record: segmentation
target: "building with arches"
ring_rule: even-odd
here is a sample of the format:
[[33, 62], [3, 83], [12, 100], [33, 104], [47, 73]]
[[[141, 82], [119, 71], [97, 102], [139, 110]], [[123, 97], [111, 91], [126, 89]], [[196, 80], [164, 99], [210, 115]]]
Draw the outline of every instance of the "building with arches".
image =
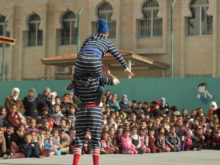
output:
[[[7, 36], [16, 39], [16, 45], [6, 47], [6, 80], [54, 79], [70, 78], [71, 66], [69, 65], [65, 67], [61, 66], [44, 65], [40, 59], [56, 57], [62, 61], [62, 56], [76, 54], [77, 48], [77, 14], [81, 6], [85, 8], [81, 16], [80, 40], [82, 44], [84, 39], [96, 31], [97, 24], [97, 19], [102, 18], [107, 19], [110, 32], [109, 39], [115, 44], [116, 48], [123, 50], [127, 60], [131, 59], [130, 64], [137, 77], [170, 77], [170, 71], [171, 50], [170, 46], [171, 12], [170, 12], [172, 0], [9, 0], [0, 0], [0, 35], [3, 35], [3, 22], [8, 13], [12, 14], [8, 23]], [[176, 0], [174, 12], [174, 77], [220, 77], [220, 48], [218, 40], [220, 39], [220, 16], [218, 13], [220, 9], [220, 2], [217, 0]], [[117, 65], [109, 62], [114, 73], [120, 77], [126, 77]], [[150, 65], [151, 61], [156, 61], [154, 64]], [[2, 46], [0, 43], [0, 53], [2, 50]], [[148, 60], [148, 65], [144, 61]], [[2, 59], [2, 52], [0, 56]]]

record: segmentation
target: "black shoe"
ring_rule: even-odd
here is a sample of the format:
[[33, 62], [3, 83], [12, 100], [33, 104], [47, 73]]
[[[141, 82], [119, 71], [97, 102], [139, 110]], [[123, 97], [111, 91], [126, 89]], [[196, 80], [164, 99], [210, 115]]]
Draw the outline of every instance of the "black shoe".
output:
[[72, 85], [72, 80], [66, 87], [65, 89], [68, 90], [72, 90], [74, 87], [73, 83]]
[[99, 105], [101, 103], [102, 99], [102, 98], [104, 95], [104, 90], [98, 90], [97, 98], [95, 102], [96, 105]]
[[78, 97], [74, 95], [73, 98], [74, 103], [76, 104], [79, 109], [83, 108], [83, 104], [82, 103]]

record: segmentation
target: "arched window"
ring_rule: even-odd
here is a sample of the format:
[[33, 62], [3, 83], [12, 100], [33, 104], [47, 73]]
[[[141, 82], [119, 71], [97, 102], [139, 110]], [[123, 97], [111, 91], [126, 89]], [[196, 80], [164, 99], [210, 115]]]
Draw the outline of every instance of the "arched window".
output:
[[28, 33], [28, 46], [41, 46], [43, 41], [43, 31], [39, 29], [40, 23], [41, 20], [39, 15], [35, 14], [31, 15], [28, 21], [29, 30]]
[[[4, 34], [4, 22], [6, 17], [2, 15], [0, 17], [0, 36], [3, 36]], [[7, 31], [6, 36], [9, 37], [10, 37], [10, 32]], [[3, 44], [0, 43], [0, 47], [2, 47]], [[8, 46], [10, 45], [6, 44], [7, 47], [10, 47]]]
[[207, 15], [207, 11], [209, 7], [209, 1], [207, 0], [192, 0], [190, 6], [190, 7], [192, 13], [192, 17], [190, 18], [188, 18], [187, 30], [187, 34], [188, 36], [203, 35], [211, 35], [213, 30], [213, 17]]
[[62, 19], [62, 27], [63, 27], [61, 31], [61, 45], [71, 45], [76, 44], [77, 38], [77, 28], [75, 26], [76, 21], [76, 17], [74, 13], [71, 11], [69, 11], [65, 13]]
[[[108, 2], [106, 1], [102, 3], [98, 6], [97, 11], [97, 15], [98, 19], [106, 19], [108, 24], [109, 30], [109, 38], [115, 38], [116, 36], [116, 21], [113, 21], [111, 18], [113, 14], [113, 10], [112, 5]], [[96, 33], [97, 26], [97, 22], [92, 22], [92, 33]]]
[[143, 19], [139, 20], [137, 20], [137, 37], [141, 38], [150, 37], [158, 37], [162, 36], [162, 19], [157, 17], [157, 15], [159, 11], [159, 5], [157, 1], [158, 0], [147, 0], [143, 5], [142, 7]]

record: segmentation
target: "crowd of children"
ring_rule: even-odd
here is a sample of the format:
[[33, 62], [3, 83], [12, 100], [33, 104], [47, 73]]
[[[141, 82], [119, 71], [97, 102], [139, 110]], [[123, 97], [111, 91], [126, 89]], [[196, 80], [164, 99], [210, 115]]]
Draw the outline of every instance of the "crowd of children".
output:
[[[204, 113], [202, 108], [198, 108], [190, 113], [185, 109], [180, 112], [175, 106], [169, 107], [164, 97], [158, 101], [154, 100], [149, 103], [136, 102], [134, 99], [130, 104], [125, 94], [119, 102], [116, 94], [112, 94], [107, 90], [101, 102], [101, 107], [103, 114], [103, 120], [101, 140], [101, 154], [139, 154], [148, 153], [171, 152], [190, 151], [188, 150], [198, 151], [205, 149], [220, 149], [220, 129], [219, 124], [220, 110], [217, 106], [216, 102], [212, 102], [207, 114]], [[11, 159], [17, 158], [34, 157], [40, 158], [52, 155], [64, 155], [69, 153], [73, 153], [74, 149], [75, 135], [75, 115], [79, 110], [73, 101], [73, 93], [69, 92], [60, 98], [56, 92], [51, 92], [50, 88], [46, 88], [41, 95], [37, 95], [36, 90], [32, 88], [28, 91], [28, 96], [21, 100], [19, 97], [19, 89], [15, 87], [12, 91], [12, 96], [7, 97], [5, 101], [5, 105], [0, 108], [0, 157]], [[90, 130], [87, 130], [85, 141], [82, 151], [85, 154], [90, 154], [92, 149], [92, 142]]]

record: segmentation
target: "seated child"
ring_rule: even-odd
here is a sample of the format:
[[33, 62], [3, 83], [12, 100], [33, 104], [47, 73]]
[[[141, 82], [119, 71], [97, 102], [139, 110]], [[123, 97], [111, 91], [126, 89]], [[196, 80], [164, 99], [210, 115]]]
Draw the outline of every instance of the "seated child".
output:
[[202, 137], [200, 135], [196, 134], [193, 140], [193, 142], [191, 148], [192, 150], [196, 151], [200, 151], [202, 149], [203, 141]]
[[92, 148], [92, 144], [91, 133], [88, 129], [85, 137], [85, 142], [82, 149], [82, 154], [91, 154]]
[[26, 157], [35, 157], [40, 158], [40, 152], [38, 147], [38, 143], [36, 142], [32, 142], [32, 137], [30, 133], [26, 133], [28, 134], [25, 134], [24, 139], [25, 143], [24, 143], [20, 146], [20, 150], [25, 156]]
[[132, 139], [131, 139], [129, 130], [124, 130], [123, 135], [121, 139], [122, 153], [125, 154], [138, 154], [138, 150], [137, 152], [136, 148], [132, 143]]
[[64, 130], [60, 130], [59, 132], [60, 140], [60, 145], [62, 146], [63, 150], [61, 153], [63, 155], [67, 154], [69, 151], [69, 146], [70, 136], [69, 138], [68, 134], [66, 134]]
[[155, 139], [156, 141], [155, 136], [155, 130], [154, 129], [150, 129], [149, 132], [149, 146], [151, 153], [161, 152], [161, 151], [155, 144]]
[[140, 137], [137, 132], [137, 127], [135, 126], [131, 128], [131, 137], [133, 145], [135, 146], [137, 151], [138, 151], [139, 154], [142, 154], [144, 152], [141, 148], [141, 144]]
[[192, 144], [192, 140], [191, 135], [192, 135], [192, 131], [189, 127], [189, 123], [186, 123], [185, 126], [187, 134], [186, 133], [185, 142], [184, 150], [186, 151], [190, 150]]
[[67, 117], [70, 121], [71, 119], [71, 126], [73, 127], [75, 124], [76, 116], [75, 115], [75, 111], [76, 111], [74, 106], [71, 106], [68, 112]]
[[6, 114], [6, 108], [4, 107], [0, 107], [0, 125], [4, 125], [2, 124], [5, 123], [6, 116], [7, 112]]
[[67, 127], [67, 123], [65, 119], [61, 119], [61, 120], [57, 129], [60, 131], [60, 130], [64, 130], [67, 134], [69, 132], [69, 128]]
[[171, 152], [179, 152], [180, 150], [180, 140], [175, 131], [176, 131], [176, 130], [175, 126], [171, 126], [170, 131], [171, 132], [167, 135], [166, 140], [166, 142], [170, 148], [171, 150]]
[[61, 153], [62, 153], [64, 149], [60, 143], [60, 140], [59, 133], [58, 129], [53, 129], [52, 134], [52, 146], [54, 146], [55, 150], [55, 154], [57, 155], [61, 155]]
[[156, 145], [158, 148], [159, 150], [160, 148], [160, 152], [166, 152], [170, 151], [169, 147], [167, 146], [165, 142], [165, 138], [164, 134], [160, 133], [158, 136], [157, 140], [156, 141]]
[[49, 155], [53, 155], [56, 153], [54, 151], [57, 149], [54, 147], [51, 135], [50, 131], [46, 131], [45, 136], [46, 136], [45, 139], [45, 146], [44, 146], [46, 150], [51, 154]]
[[64, 118], [64, 116], [61, 111], [60, 109], [60, 105], [56, 104], [54, 106], [54, 112], [51, 116], [52, 121], [53, 119], [54, 127], [60, 126], [59, 125], [62, 118], [63, 116]]
[[27, 133], [29, 133], [33, 131], [36, 132], [38, 132], [38, 129], [36, 127], [36, 119], [32, 118], [30, 121], [30, 125], [26, 130]]
[[213, 140], [213, 145], [214, 149], [219, 150], [220, 150], [220, 130], [216, 130], [215, 133]]
[[102, 154], [113, 154], [114, 150], [114, 148], [110, 147], [109, 142], [108, 135], [109, 137], [108, 132], [103, 132], [101, 136], [101, 143], [100, 141], [101, 145], [100, 152]]
[[70, 139], [69, 143], [70, 145], [69, 144], [70, 149], [70, 152], [73, 153], [74, 153], [74, 148], [76, 136], [76, 129], [73, 127], [71, 128], [70, 129], [69, 135]]
[[6, 121], [7, 125], [11, 125], [15, 127], [16, 129], [19, 125], [20, 124], [25, 124], [25, 119], [21, 113], [17, 111], [17, 105], [15, 104], [13, 104], [10, 106], [9, 113], [7, 113], [6, 117]]
[[6, 153], [6, 143], [4, 135], [4, 127], [0, 126], [0, 158], [2, 155], [2, 158], [7, 159], [8, 157]]
[[144, 128], [145, 129], [141, 129], [140, 132], [140, 137], [141, 147], [140, 147], [143, 151], [145, 153], [149, 153], [150, 152], [149, 143], [149, 136], [146, 135], [146, 129]]
[[119, 149], [117, 145], [115, 133], [115, 128], [113, 127], [111, 127], [109, 131], [109, 135], [108, 139], [109, 143], [109, 146], [114, 149], [114, 153], [118, 153], [119, 151]]

